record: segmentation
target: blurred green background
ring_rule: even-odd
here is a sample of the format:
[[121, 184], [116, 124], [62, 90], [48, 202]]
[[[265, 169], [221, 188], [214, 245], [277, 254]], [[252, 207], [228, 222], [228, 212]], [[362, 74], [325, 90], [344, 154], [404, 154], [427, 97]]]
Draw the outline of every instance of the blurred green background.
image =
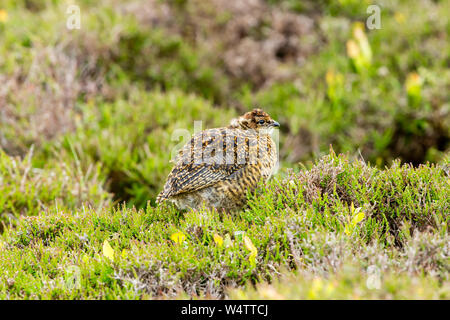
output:
[[[149, 199], [153, 203], [170, 169], [170, 155], [177, 142], [170, 138], [176, 128], [193, 129], [194, 120], [203, 120], [203, 128], [227, 125], [230, 119], [256, 106], [264, 109], [281, 124], [280, 139], [280, 157], [283, 168], [306, 164], [328, 151], [331, 145], [336, 152], [348, 152], [382, 168], [396, 158], [416, 165], [427, 161], [445, 163], [449, 162], [450, 86], [449, 1], [271, 0], [146, 0], [121, 1], [1, 0], [0, 8], [0, 147], [7, 155], [25, 157], [33, 145], [32, 167], [67, 172], [71, 180], [81, 171], [86, 179], [93, 176], [90, 190], [88, 181], [81, 181], [94, 196], [98, 191], [92, 186], [103, 183], [115, 200], [142, 207]], [[366, 28], [369, 4], [380, 7], [380, 29]], [[66, 11], [71, 3], [80, 7], [80, 29], [67, 29], [67, 21], [71, 15]], [[60, 192], [64, 195], [64, 186], [54, 185], [53, 197]]]

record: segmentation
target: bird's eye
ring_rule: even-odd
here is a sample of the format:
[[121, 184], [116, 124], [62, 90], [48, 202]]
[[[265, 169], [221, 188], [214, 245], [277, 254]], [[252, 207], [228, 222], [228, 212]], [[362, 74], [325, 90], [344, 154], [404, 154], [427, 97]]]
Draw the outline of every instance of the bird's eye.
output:
[[265, 120], [260, 120], [256, 123], [260, 124], [264, 124], [265, 122]]

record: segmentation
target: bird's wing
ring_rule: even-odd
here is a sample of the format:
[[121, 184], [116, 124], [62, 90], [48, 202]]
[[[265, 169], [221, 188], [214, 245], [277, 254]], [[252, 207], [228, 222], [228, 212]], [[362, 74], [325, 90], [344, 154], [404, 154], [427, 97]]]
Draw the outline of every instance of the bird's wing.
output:
[[216, 166], [208, 165], [195, 165], [191, 164], [183, 167], [176, 166], [172, 171], [167, 180], [163, 193], [165, 197], [168, 197], [187, 192], [191, 192], [205, 188], [225, 179], [241, 168], [235, 167], [230, 170], [224, 170]]
[[236, 154], [248, 151], [248, 141], [244, 142], [247, 149], [243, 148], [237, 148], [237, 140], [233, 138], [229, 140], [226, 136], [227, 132], [225, 128], [219, 129], [211, 129], [203, 131], [195, 135], [180, 151], [175, 161], [176, 163], [169, 175], [167, 181], [159, 198], [167, 198], [179, 194], [199, 190], [212, 185], [220, 181], [228, 178], [246, 166], [248, 161], [238, 161], [239, 157]]

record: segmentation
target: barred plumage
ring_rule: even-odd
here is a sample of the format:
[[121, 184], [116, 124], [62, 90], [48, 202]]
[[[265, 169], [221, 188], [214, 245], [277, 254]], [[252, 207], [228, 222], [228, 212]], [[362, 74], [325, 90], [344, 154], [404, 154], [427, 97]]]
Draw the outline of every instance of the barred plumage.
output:
[[224, 209], [228, 211], [240, 209], [245, 203], [246, 191], [254, 191], [260, 179], [269, 179], [277, 163], [277, 155], [276, 146], [270, 134], [273, 128], [279, 126], [278, 122], [271, 119], [269, 115], [260, 109], [255, 109], [232, 121], [228, 127], [205, 130], [195, 135], [180, 151], [175, 160], [175, 165], [170, 173], [163, 189], [156, 199], [158, 203], [168, 199], [173, 202], [181, 209], [190, 208], [199, 209], [204, 203], [208, 208]]

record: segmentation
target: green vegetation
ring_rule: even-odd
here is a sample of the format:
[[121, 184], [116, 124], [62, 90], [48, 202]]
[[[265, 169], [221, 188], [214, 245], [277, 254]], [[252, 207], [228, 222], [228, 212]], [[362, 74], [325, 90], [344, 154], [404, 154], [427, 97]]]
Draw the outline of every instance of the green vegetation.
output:
[[[67, 1], [5, 0], [0, 3], [0, 268], [0, 298], [19, 299], [211, 298], [292, 299], [404, 298], [449, 299], [450, 106], [449, 1], [380, 1], [381, 29], [365, 29], [369, 1], [225, 0], [154, 1], [80, 0], [81, 30], [66, 28]], [[154, 201], [170, 169], [171, 154], [186, 140], [177, 135], [179, 128], [193, 132], [195, 120], [202, 120], [202, 129], [226, 125], [230, 119], [258, 105], [280, 123], [280, 171], [268, 184], [260, 186], [243, 211], [230, 215], [205, 210], [181, 212], [169, 205], [156, 206]], [[369, 280], [375, 271], [381, 276]]]
[[[230, 299], [255, 299], [286, 300], [309, 299], [426, 299], [448, 299], [449, 293], [449, 287], [441, 287], [436, 279], [424, 276], [417, 276], [413, 278], [409, 275], [404, 275], [402, 269], [395, 270], [395, 272], [385, 273], [379, 278], [375, 275], [377, 287], [371, 287], [370, 280], [372, 275], [365, 269], [356, 267], [350, 263], [342, 265], [339, 271], [326, 278], [320, 277], [312, 277], [310, 272], [299, 272], [296, 277], [291, 274], [282, 276], [280, 281], [278, 279], [272, 284], [258, 284], [256, 289], [250, 287], [245, 290], [239, 289], [231, 290], [230, 295]], [[401, 263], [408, 263], [404, 258]], [[381, 287], [385, 289], [380, 290]]]
[[42, 169], [33, 167], [31, 163], [32, 155], [31, 151], [24, 160], [10, 157], [0, 150], [0, 231], [6, 225], [13, 225], [20, 216], [33, 216], [50, 208], [61, 209], [71, 209], [78, 208], [84, 205], [99, 208], [111, 203], [111, 196], [103, 188], [103, 181], [99, 179], [99, 166], [91, 166], [83, 173], [79, 167], [69, 167], [63, 162], [57, 162], [47, 165]]
[[[230, 288], [256, 281], [272, 281], [280, 271], [293, 270], [310, 277], [323, 277], [337, 289], [337, 295], [312, 293], [309, 285], [297, 291], [288, 286], [286, 298], [373, 297], [405, 297], [409, 284], [415, 288], [411, 298], [449, 298], [449, 215], [448, 178], [442, 168], [428, 165], [417, 168], [395, 165], [385, 171], [372, 168], [359, 161], [349, 161], [346, 157], [331, 155], [320, 160], [312, 168], [260, 187], [257, 195], [251, 198], [247, 209], [235, 216], [207, 211], [179, 213], [170, 206], [148, 207], [144, 210], [120, 208], [98, 210], [85, 208], [77, 210], [52, 209], [33, 217], [22, 219], [16, 228], [5, 233], [0, 254], [1, 262], [0, 298], [124, 298], [131, 299], [140, 298], [184, 296], [219, 298], [224, 296]], [[366, 289], [360, 295], [359, 290], [367, 280], [367, 269], [371, 265], [388, 274], [385, 285], [374, 291]], [[249, 293], [233, 292], [231, 295], [255, 297], [251, 287]], [[399, 280], [392, 275], [398, 272], [404, 275]]]

